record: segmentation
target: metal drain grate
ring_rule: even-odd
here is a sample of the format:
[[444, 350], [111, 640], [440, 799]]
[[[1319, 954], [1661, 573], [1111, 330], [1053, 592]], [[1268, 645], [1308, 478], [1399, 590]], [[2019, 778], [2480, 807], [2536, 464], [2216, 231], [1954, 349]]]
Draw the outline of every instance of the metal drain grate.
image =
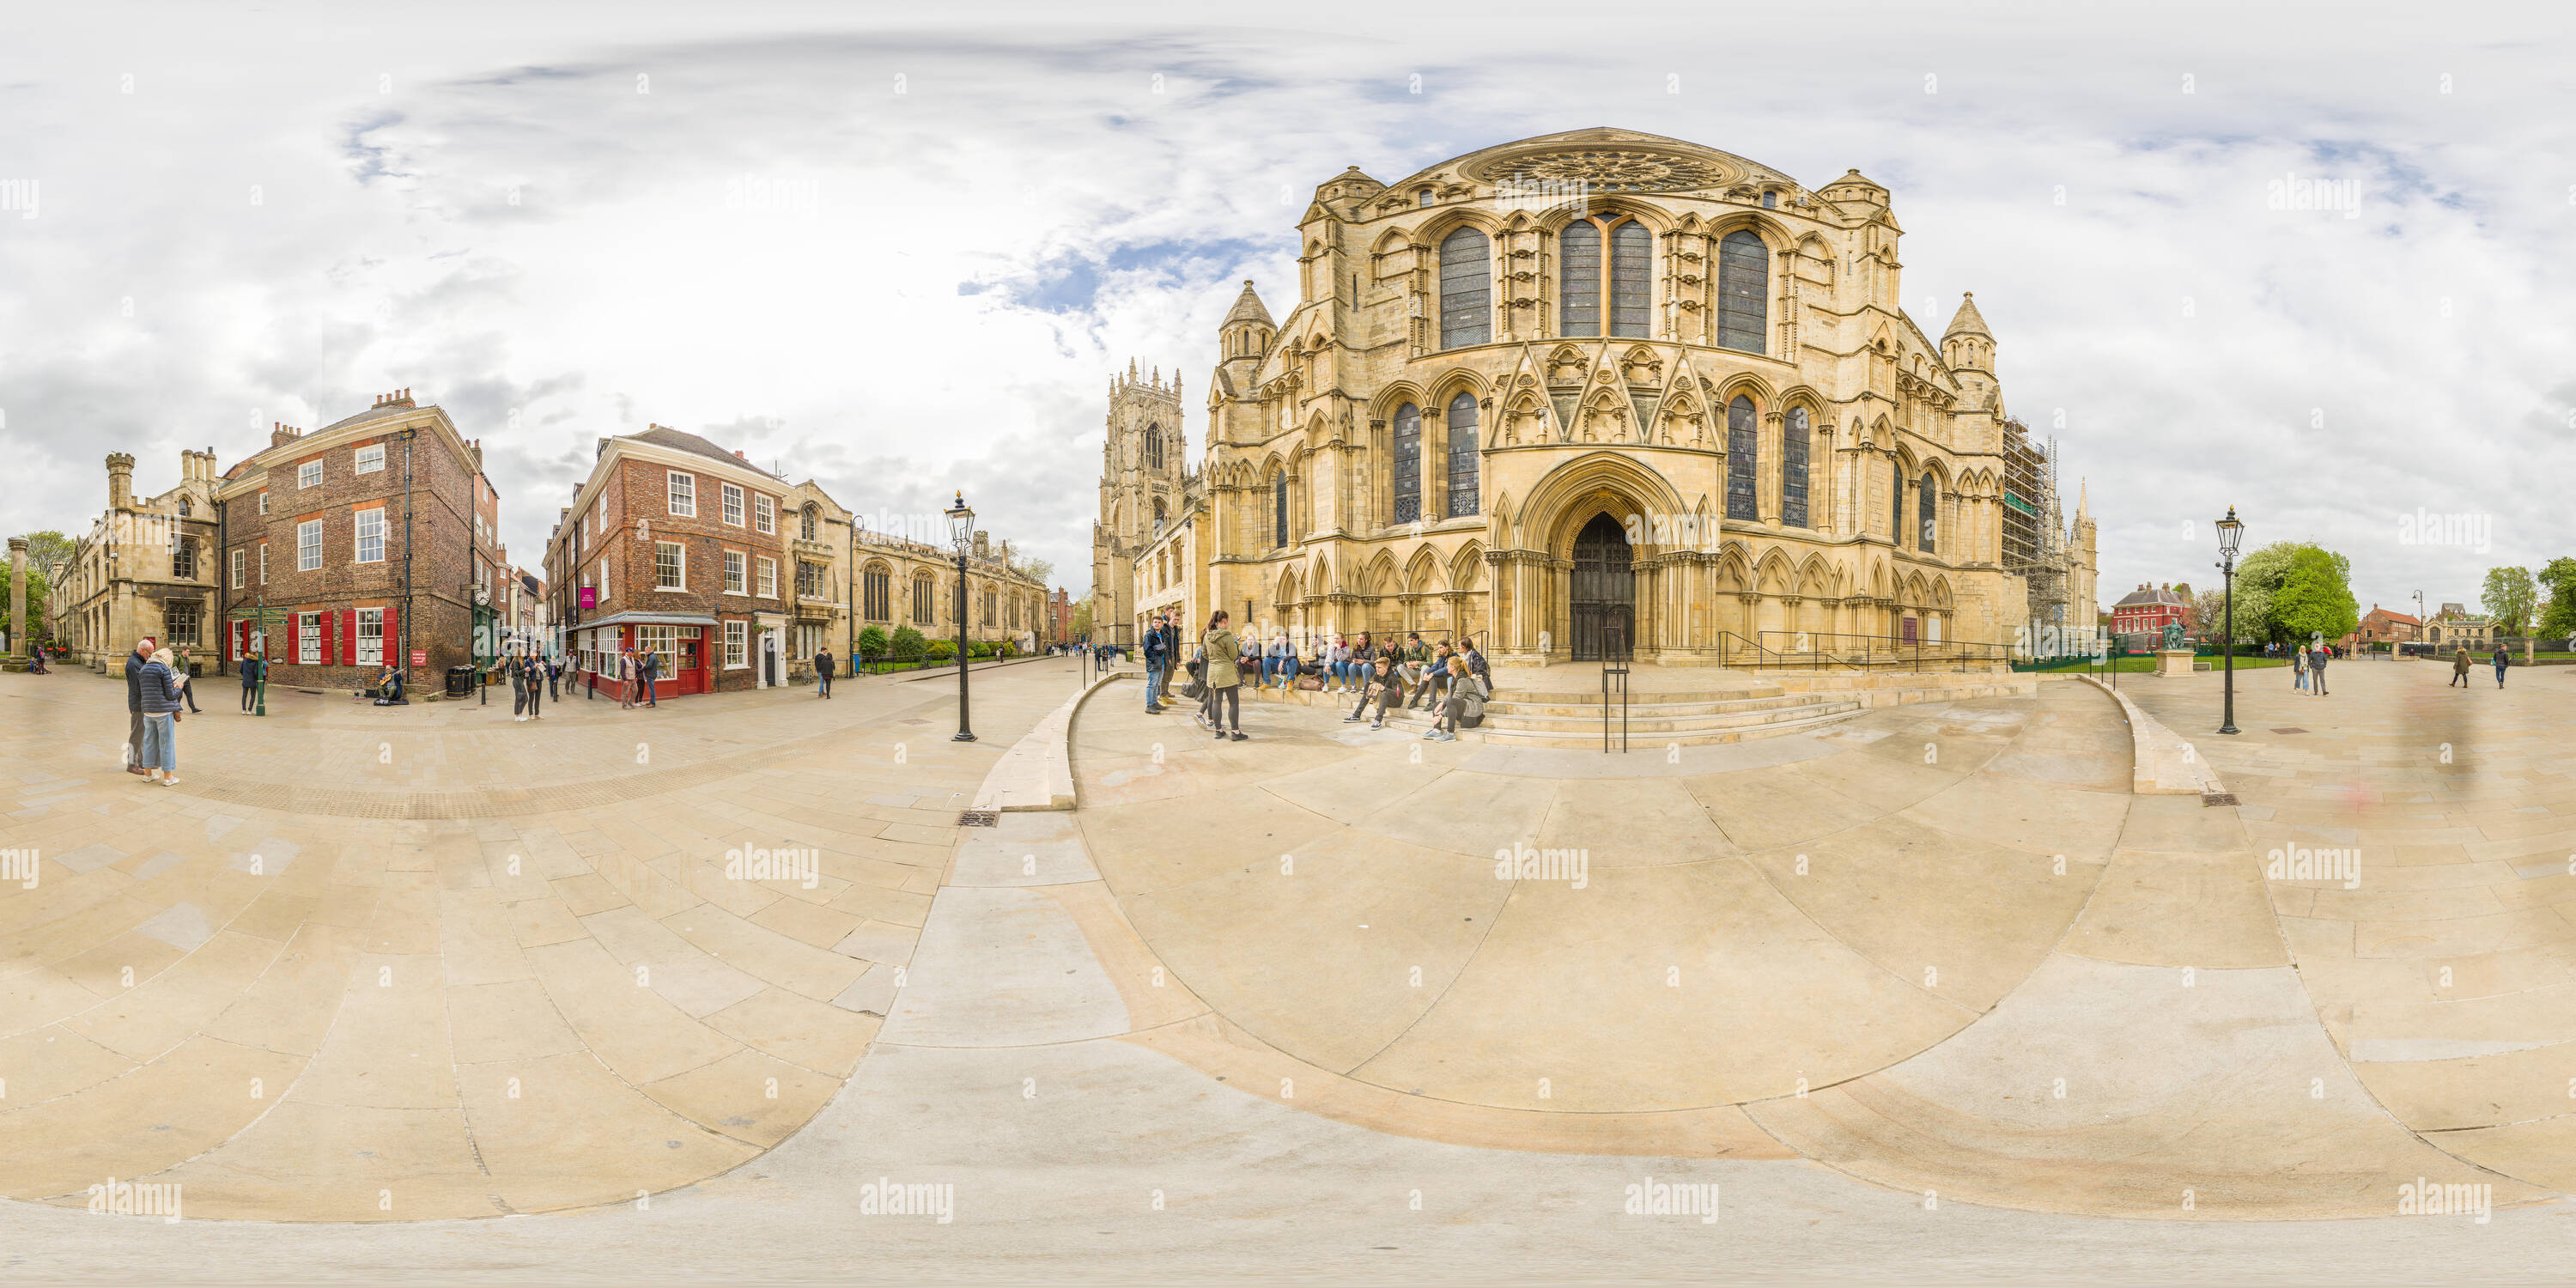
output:
[[968, 810], [959, 813], [957, 825], [963, 827], [998, 827], [998, 813], [994, 811]]
[[2202, 802], [2205, 807], [2235, 806], [2240, 803], [2236, 795], [2230, 791], [2225, 793], [2203, 793]]

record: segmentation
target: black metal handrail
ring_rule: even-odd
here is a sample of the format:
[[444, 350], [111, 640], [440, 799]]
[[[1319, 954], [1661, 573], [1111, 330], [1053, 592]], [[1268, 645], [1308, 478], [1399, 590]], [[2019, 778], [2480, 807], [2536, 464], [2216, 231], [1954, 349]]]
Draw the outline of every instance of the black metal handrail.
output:
[[1613, 665], [1605, 662], [1602, 671], [1602, 694], [1604, 754], [1611, 752], [1611, 710], [1612, 676], [1617, 676], [1618, 736], [1618, 751], [1624, 754], [1629, 748], [1629, 668], [1625, 665]]
[[[1717, 634], [1720, 647], [1720, 664], [1727, 666], [1739, 665], [1727, 641], [1735, 641], [1752, 650], [1755, 656], [1752, 665], [1760, 670], [1777, 666], [1784, 669], [1800, 661], [1796, 655], [1783, 653], [1730, 631], [1720, 630]], [[1809, 659], [1809, 669], [1823, 669], [1823, 662], [1829, 662], [1860, 674], [1868, 674], [1867, 668], [1855, 665], [1836, 655], [1819, 654]], [[1768, 656], [1782, 659], [1776, 663], [1769, 661]]]
[[1829, 656], [1825, 641], [1857, 641], [1863, 646], [1855, 651], [1871, 666], [1880, 665], [1877, 659], [1883, 648], [1890, 665], [1905, 665], [1910, 658], [1910, 669], [1921, 670], [1928, 652], [1935, 666], [1955, 661], [1960, 672], [1965, 673], [1972, 659], [1978, 663], [2011, 665], [2009, 650], [2003, 645], [1956, 641], [1927, 641], [1918, 636], [1910, 640], [1898, 636], [1785, 630], [1758, 631], [1761, 637], [1791, 637], [1812, 642], [1809, 648], [1776, 649], [1765, 643], [1761, 648], [1784, 657], [1804, 655], [1819, 658]]

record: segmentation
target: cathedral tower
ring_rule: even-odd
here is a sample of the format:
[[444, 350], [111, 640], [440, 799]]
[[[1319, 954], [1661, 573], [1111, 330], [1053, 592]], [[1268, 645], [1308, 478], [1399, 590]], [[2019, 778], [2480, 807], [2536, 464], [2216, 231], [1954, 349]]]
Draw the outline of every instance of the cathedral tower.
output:
[[1134, 645], [1132, 569], [1135, 554], [1180, 510], [1184, 477], [1184, 428], [1181, 379], [1177, 371], [1168, 386], [1159, 379], [1159, 369], [1141, 378], [1132, 359], [1128, 374], [1111, 382], [1093, 549], [1093, 639], [1098, 642]]

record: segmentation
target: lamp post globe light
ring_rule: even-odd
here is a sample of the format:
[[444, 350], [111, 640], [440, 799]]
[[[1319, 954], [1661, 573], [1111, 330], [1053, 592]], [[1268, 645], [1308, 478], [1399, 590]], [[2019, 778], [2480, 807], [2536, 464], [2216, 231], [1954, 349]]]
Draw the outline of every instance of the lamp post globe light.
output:
[[2216, 522], [2222, 559], [2217, 565], [2223, 572], [2225, 623], [2222, 644], [2225, 671], [2222, 725], [2216, 732], [2227, 736], [2240, 733], [2233, 720], [2233, 665], [2232, 579], [2233, 567], [2244, 527], [2232, 505], [2225, 517]]
[[968, 556], [972, 540], [974, 513], [962, 499], [962, 490], [957, 493], [954, 506], [946, 512], [958, 569], [957, 598], [959, 709], [960, 726], [952, 741], [971, 742], [977, 740], [969, 724], [968, 662], [969, 652], [967, 628], [968, 598], [967, 584]]

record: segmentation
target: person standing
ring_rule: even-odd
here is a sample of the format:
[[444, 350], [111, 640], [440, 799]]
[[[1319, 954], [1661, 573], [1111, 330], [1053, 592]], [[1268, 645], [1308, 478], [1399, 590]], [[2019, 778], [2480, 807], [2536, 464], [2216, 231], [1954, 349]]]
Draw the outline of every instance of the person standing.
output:
[[814, 663], [818, 681], [818, 697], [824, 699], [832, 697], [832, 683], [835, 673], [835, 658], [826, 648], [815, 655]]
[[1160, 687], [1170, 662], [1168, 642], [1164, 633], [1162, 620], [1158, 617], [1148, 627], [1144, 634], [1142, 649], [1145, 668], [1145, 714], [1158, 714], [1165, 710], [1160, 700]]
[[186, 679], [174, 672], [174, 656], [168, 649], [155, 651], [137, 670], [136, 679], [144, 730], [141, 757], [149, 781], [166, 786], [176, 785], [175, 729]]
[[258, 690], [264, 676], [266, 661], [255, 654], [245, 654], [240, 660], [240, 675], [242, 688], [241, 709], [244, 714], [252, 713], [255, 709]]
[[546, 658], [545, 663], [548, 700], [559, 700], [558, 683], [563, 669], [560, 656]]
[[2311, 682], [2314, 696], [2326, 696], [2326, 670], [2331, 651], [2326, 645], [2319, 643], [2313, 648], [2310, 663]]
[[2497, 688], [2504, 687], [2506, 671], [2509, 665], [2509, 654], [2500, 642], [2495, 647], [2492, 659], [2496, 680]]
[[620, 700], [620, 709], [632, 709], [635, 705], [636, 660], [631, 649], [621, 649], [617, 656], [617, 676]]
[[2458, 647], [2455, 654], [2453, 680], [2445, 687], [2454, 687], [2469, 688], [2469, 683], [2467, 678], [2472, 666], [2471, 658], [2464, 645]]
[[129, 720], [129, 738], [124, 752], [127, 772], [142, 776], [148, 774], [143, 761], [145, 731], [142, 672], [150, 663], [157, 644], [155, 638], [142, 637], [134, 652], [125, 659], [124, 667], [128, 688]]
[[526, 679], [528, 715], [531, 720], [541, 719], [545, 682], [545, 666], [542, 658], [532, 653], [525, 656], [523, 670]]
[[528, 710], [530, 704], [527, 661], [524, 655], [514, 653], [504, 661], [503, 674], [512, 691], [514, 722], [525, 722], [530, 718]]
[[660, 664], [658, 651], [647, 649], [639, 653], [639, 673], [646, 706], [658, 708], [658, 695], [657, 686]]
[[2306, 650], [2295, 650], [2292, 659], [2292, 669], [2294, 673], [2294, 690], [2305, 692], [2309, 687], [2308, 664]]
[[[181, 645], [175, 647], [173, 666], [176, 674], [193, 678], [195, 672], [191, 646]], [[182, 685], [182, 692], [189, 713], [201, 714], [200, 710], [194, 702], [192, 689]]]
[[1227, 725], [1231, 725], [1231, 739], [1240, 741], [1247, 738], [1240, 728], [1240, 689], [1242, 677], [1237, 660], [1243, 654], [1244, 644], [1229, 627], [1229, 614], [1220, 608], [1212, 614], [1203, 642], [1206, 664], [1204, 682], [1207, 686], [1206, 715], [1209, 728], [1218, 739], [1228, 738]]

